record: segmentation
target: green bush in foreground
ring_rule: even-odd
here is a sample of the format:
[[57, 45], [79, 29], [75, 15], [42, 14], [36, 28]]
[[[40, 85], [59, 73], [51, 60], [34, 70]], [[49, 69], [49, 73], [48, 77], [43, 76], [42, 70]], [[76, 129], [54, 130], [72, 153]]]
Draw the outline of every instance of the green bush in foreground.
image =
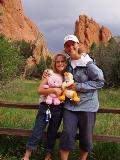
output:
[[18, 70], [18, 66], [21, 64], [21, 60], [20, 60], [16, 49], [15, 49], [10, 41], [3, 36], [5, 35], [0, 34], [0, 82], [1, 88], [5, 82], [9, 81], [15, 77]]

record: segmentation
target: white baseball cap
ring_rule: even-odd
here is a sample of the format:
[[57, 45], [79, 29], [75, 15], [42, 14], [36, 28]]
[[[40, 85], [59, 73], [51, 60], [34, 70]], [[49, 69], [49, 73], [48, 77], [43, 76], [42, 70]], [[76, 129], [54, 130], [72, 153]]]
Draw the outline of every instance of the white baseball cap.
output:
[[67, 35], [64, 39], [64, 45], [67, 41], [71, 41], [70, 40], [74, 42], [79, 43], [79, 42], [78, 38], [74, 35]]

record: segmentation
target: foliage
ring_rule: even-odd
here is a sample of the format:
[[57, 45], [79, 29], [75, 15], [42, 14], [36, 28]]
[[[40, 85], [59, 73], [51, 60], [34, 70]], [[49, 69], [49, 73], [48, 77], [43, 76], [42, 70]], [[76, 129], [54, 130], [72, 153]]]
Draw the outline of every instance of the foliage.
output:
[[22, 41], [14, 41], [13, 43], [15, 47], [16, 47], [19, 52], [19, 56], [25, 59], [26, 59], [31, 56], [32, 56], [33, 50], [33, 46], [31, 42], [27, 42], [24, 40], [20, 40]]
[[18, 68], [22, 62], [21, 61], [19, 58], [18, 53], [17, 55], [17, 50], [13, 47], [12, 43], [7, 39], [6, 39], [4, 35], [0, 34], [0, 84], [2, 84], [8, 81], [9, 80], [13, 79], [15, 77], [18, 70]]
[[[20, 159], [23, 157], [26, 147], [25, 149], [25, 144], [26, 144], [28, 140], [28, 136], [27, 138], [23, 137], [1, 136], [0, 141], [0, 160], [13, 160]], [[119, 160], [120, 150], [120, 144], [114, 143], [109, 143], [95, 142], [94, 145], [94, 149], [89, 155], [89, 160]], [[34, 160], [43, 160], [44, 158], [45, 150], [44, 145], [45, 147], [45, 141], [42, 140], [39, 144], [37, 150], [34, 152], [33, 153], [31, 159]], [[77, 140], [76, 142], [76, 150], [75, 148], [74, 152], [70, 153], [70, 157], [69, 158], [70, 160], [74, 160], [79, 159], [79, 146]], [[57, 142], [54, 149], [53, 155], [53, 159], [55, 160], [59, 160], [59, 142]]]
[[19, 67], [17, 75], [18, 74], [19, 75], [23, 74], [24, 70], [25, 70], [26, 60], [26, 59], [32, 55], [34, 47], [32, 43], [31, 42], [27, 42], [24, 40], [20, 40], [18, 41], [19, 40], [15, 41], [14, 40], [13, 44], [16, 49], [17, 49], [18, 53], [19, 56], [22, 61], [22, 63]]
[[37, 67], [37, 69], [39, 73], [40, 76], [42, 76], [44, 70], [47, 68], [46, 63], [46, 62], [43, 56], [42, 55], [39, 63]]
[[30, 76], [32, 77], [41, 78], [42, 75], [45, 69], [50, 68], [51, 68], [52, 64], [52, 58], [49, 56], [47, 56], [46, 60], [42, 55], [40, 59], [38, 66], [37, 64], [33, 72]]
[[46, 60], [46, 64], [47, 68], [51, 68], [52, 60], [53, 59], [49, 56], [47, 56]]
[[[1, 34], [0, 37], [0, 56], [1, 54], [0, 63], [0, 81], [2, 84], [15, 77], [15, 76], [19, 76], [24, 73], [26, 63], [26, 59], [31, 56], [32, 56], [33, 50], [35, 46], [30, 42], [26, 42], [25, 40], [17, 41], [13, 41], [13, 42], [5, 38], [5, 36]], [[49, 55], [46, 59], [46, 61], [42, 55], [40, 62], [36, 67], [32, 75], [30, 76], [39, 77], [40, 77], [45, 69], [51, 67], [52, 60], [50, 56]]]
[[110, 143], [106, 143], [98, 142], [94, 144], [94, 149], [89, 156], [89, 160], [106, 160], [104, 159], [109, 160], [114, 160], [112, 159], [117, 160], [119, 160], [120, 148], [120, 144]]
[[42, 78], [41, 77], [44, 71], [47, 67], [45, 58], [42, 56], [41, 56], [39, 64], [37, 65], [31, 76], [36, 77]]
[[114, 38], [111, 38], [111, 39], [106, 47], [102, 41], [98, 47], [94, 44], [93, 44], [91, 48], [91, 52], [90, 52], [92, 56], [93, 57], [95, 58], [98, 66], [103, 70], [105, 78], [105, 83], [106, 87], [116, 87], [120, 86], [120, 73], [119, 75], [120, 71], [120, 47], [116, 41], [115, 42]]

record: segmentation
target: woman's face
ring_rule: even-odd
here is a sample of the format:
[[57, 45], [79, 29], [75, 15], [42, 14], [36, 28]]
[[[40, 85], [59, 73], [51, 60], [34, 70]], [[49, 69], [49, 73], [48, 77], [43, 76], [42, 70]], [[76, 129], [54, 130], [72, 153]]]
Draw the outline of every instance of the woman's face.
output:
[[64, 50], [71, 58], [72, 59], [76, 59], [76, 55], [77, 57], [79, 53], [78, 54], [79, 44], [74, 42], [70, 40], [71, 41], [67, 41], [64, 45]]
[[55, 61], [55, 65], [56, 69], [59, 73], [65, 70], [67, 66], [66, 60], [65, 60], [64, 56], [61, 55], [57, 57]]

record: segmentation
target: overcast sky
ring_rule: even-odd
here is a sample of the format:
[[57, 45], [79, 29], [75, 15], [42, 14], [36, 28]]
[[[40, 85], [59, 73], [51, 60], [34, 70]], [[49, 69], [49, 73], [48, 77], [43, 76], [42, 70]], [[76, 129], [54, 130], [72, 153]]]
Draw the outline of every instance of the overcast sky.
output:
[[98, 23], [109, 28], [113, 35], [120, 35], [120, 0], [22, 0], [24, 12], [26, 16], [28, 16], [40, 29], [40, 31], [44, 34], [49, 50], [56, 52], [61, 51], [63, 48], [63, 39], [65, 35], [74, 33], [75, 21], [79, 19], [79, 15], [86, 15], [92, 18]]

